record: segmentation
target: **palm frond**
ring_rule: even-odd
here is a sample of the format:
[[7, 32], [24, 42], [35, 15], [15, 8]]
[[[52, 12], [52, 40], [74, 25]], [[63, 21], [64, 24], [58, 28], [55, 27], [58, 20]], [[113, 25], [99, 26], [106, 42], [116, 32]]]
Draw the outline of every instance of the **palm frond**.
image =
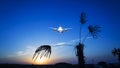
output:
[[116, 53], [113, 49], [112, 53], [115, 57], [116, 55]]
[[100, 26], [96, 25], [92, 26], [94, 25], [89, 25], [88, 28], [89, 32], [92, 36], [93, 38], [97, 38], [97, 36], [100, 31]]
[[118, 55], [120, 55], [120, 49], [119, 48], [117, 49]]
[[115, 47], [113, 51], [112, 49], [112, 53], [114, 56], [119, 55], [120, 51], [119, 52], [120, 49], [118, 48], [117, 50]]
[[81, 24], [85, 24], [86, 22], [86, 13], [84, 12], [82, 12], [80, 16], [80, 20]]
[[40, 60], [43, 56], [46, 57], [50, 57], [51, 53], [51, 46], [49, 45], [43, 45], [41, 46], [36, 49], [32, 59], [33, 59], [35, 62], [38, 57], [39, 56], [40, 56]]

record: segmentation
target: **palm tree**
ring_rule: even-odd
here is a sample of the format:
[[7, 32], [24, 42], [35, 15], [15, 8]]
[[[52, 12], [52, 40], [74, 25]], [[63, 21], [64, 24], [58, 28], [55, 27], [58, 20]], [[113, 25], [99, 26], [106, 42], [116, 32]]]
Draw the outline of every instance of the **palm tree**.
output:
[[118, 57], [119, 65], [120, 63], [120, 48], [116, 49], [118, 48], [114, 48], [114, 50], [112, 50], [112, 53], [113, 55]]
[[80, 16], [80, 22], [81, 24], [80, 29], [79, 40], [80, 38], [79, 43], [79, 44], [75, 46], [77, 47], [75, 47], [77, 52], [76, 56], [78, 57], [78, 61], [79, 67], [84, 68], [85, 68], [85, 64], [84, 53], [84, 44], [85, 40], [89, 37], [89, 35], [93, 37], [94, 38], [96, 38], [98, 34], [100, 31], [100, 27], [97, 25], [89, 25], [88, 27], [88, 31], [89, 31], [87, 35], [82, 39], [81, 34], [82, 36], [82, 29], [83, 25], [87, 22], [86, 19], [86, 15], [83, 11]]
[[49, 45], [43, 45], [39, 47], [38, 47], [35, 52], [33, 56], [32, 60], [36, 61], [36, 60], [40, 54], [40, 60], [43, 56], [46, 57], [50, 57], [51, 53], [51, 46]]

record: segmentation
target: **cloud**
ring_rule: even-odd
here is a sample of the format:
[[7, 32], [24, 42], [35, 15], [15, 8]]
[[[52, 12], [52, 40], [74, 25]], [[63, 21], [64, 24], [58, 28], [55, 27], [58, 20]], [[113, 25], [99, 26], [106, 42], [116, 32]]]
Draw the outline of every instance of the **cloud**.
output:
[[74, 39], [76, 40], [72, 40], [67, 42], [61, 42], [54, 45], [55, 46], [73, 46], [77, 44], [79, 40], [80, 39]]
[[[40, 44], [42, 45], [32, 46], [26, 46], [23, 50], [19, 50], [11, 54], [10, 54], [6, 57], [7, 59], [3, 61], [5, 62], [10, 61], [8, 62], [13, 62], [18, 63], [16, 62], [20, 63], [18, 62], [23, 63], [33, 63], [32, 58], [35, 51], [39, 46], [43, 45], [45, 44]], [[50, 44], [52, 45], [51, 48], [52, 46], [54, 51], [54, 47], [55, 46], [73, 46], [74, 47], [77, 43], [78, 45], [78, 41], [80, 40], [76, 39], [75, 40], [71, 40], [67, 42], [61, 42], [54, 44]], [[54, 53], [53, 55], [55, 55]], [[56, 49], [56, 48], [55, 47], [55, 49]], [[58, 52], [59, 54], [59, 51]], [[53, 46], [53, 45], [54, 45], [54, 46]]]
[[[28, 57], [26, 56], [32, 56], [33, 55], [35, 51], [39, 46], [28, 46], [23, 50], [21, 50], [16, 52], [11, 55], [8, 55], [8, 57], [26, 57], [24, 56]], [[54, 46], [73, 46], [79, 43], [77, 42], [80, 40], [76, 39], [75, 40], [71, 40], [67, 42], [62, 42], [54, 44]]]
[[22, 51], [19, 51], [15, 53], [19, 56], [20, 55], [26, 55], [26, 53]]
[[61, 45], [59, 46], [64, 45], [67, 43], [63, 42], [59, 42], [61, 43], [57, 43], [56, 45]]
[[18, 51], [12, 54], [13, 55], [8, 55], [8, 57], [13, 57], [20, 56], [18, 57], [23, 56], [28, 56], [34, 54], [34, 52], [36, 48], [32, 46], [27, 46], [25, 50], [21, 51], [23, 50], [19, 51]]
[[28, 46], [27, 45], [26, 50], [22, 51], [19, 51], [15, 53], [19, 56], [28, 55], [34, 52], [35, 48], [36, 47]]

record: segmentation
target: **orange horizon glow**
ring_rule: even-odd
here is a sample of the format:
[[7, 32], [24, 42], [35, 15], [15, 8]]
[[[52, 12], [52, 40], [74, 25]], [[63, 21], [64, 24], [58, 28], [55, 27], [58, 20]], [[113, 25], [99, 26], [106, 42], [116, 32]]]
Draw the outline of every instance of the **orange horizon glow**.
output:
[[39, 59], [41, 58], [37, 58], [36, 61], [30, 60], [29, 61], [30, 64], [41, 65], [45, 65], [50, 64], [49, 59], [45, 58], [44, 56], [43, 58]]

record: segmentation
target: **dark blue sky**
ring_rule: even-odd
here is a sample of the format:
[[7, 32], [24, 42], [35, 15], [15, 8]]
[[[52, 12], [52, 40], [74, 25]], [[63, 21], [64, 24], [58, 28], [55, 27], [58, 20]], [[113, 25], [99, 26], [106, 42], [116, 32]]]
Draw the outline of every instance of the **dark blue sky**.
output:
[[[105, 0], [107, 1], [101, 0], [0, 0], [0, 59], [2, 63], [16, 63], [14, 62], [21, 63], [26, 63], [30, 62], [35, 49], [39, 46], [43, 44], [48, 44], [52, 46], [53, 45], [62, 43], [66, 44], [67, 43], [74, 44], [76, 43], [72, 40], [76, 41], [78, 39], [79, 35], [79, 29], [80, 25], [79, 20], [80, 13], [83, 11], [86, 12], [87, 16], [87, 22], [83, 29], [83, 34], [82, 38], [88, 32], [87, 27], [90, 24], [96, 24], [101, 26], [101, 32], [98, 39], [88, 39], [85, 43], [85, 51], [84, 51], [86, 58], [86, 63], [93, 63], [92, 61], [93, 59], [95, 64], [96, 63], [102, 60], [106, 61], [107, 62], [117, 62], [117, 58], [116, 58], [111, 54], [111, 50], [115, 47], [120, 49], [120, 4], [119, 0]], [[66, 47], [62, 46], [54, 49], [53, 47], [53, 51], [51, 59], [46, 61], [46, 63], [49, 62], [48, 64], [53, 63], [60, 62], [64, 62], [62, 61], [73, 63], [77, 63], [77, 57], [75, 56], [74, 49], [73, 47]], [[57, 26], [67, 27], [72, 28], [72, 29], [62, 34], [53, 31], [48, 27], [59, 27]], [[20, 61], [26, 59], [27, 57], [28, 61]], [[53, 62], [50, 61], [55, 61]]]

